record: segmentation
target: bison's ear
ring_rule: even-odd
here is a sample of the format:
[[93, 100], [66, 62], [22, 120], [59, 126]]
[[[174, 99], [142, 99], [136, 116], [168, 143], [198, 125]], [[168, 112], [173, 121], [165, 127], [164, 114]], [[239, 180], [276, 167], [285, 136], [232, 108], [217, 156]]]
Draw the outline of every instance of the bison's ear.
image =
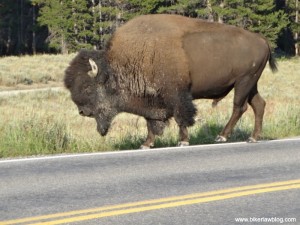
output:
[[90, 65], [92, 69], [93, 70], [89, 71], [89, 75], [92, 77], [96, 77], [99, 71], [98, 67], [96, 63], [93, 59], [90, 58], [89, 61]]

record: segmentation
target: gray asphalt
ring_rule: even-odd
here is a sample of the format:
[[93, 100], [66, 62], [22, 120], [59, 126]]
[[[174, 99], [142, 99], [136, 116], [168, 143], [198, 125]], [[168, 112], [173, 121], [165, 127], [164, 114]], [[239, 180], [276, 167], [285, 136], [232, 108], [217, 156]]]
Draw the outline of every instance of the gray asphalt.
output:
[[[255, 144], [239, 143], [224, 145], [211, 145], [161, 149], [144, 151], [140, 150], [115, 153], [71, 155], [15, 160], [0, 160], [0, 221], [27, 217], [94, 208], [110, 205], [169, 197], [218, 190], [235, 187], [290, 180], [300, 179], [300, 138], [281, 141], [268, 141]], [[124, 225], [128, 224], [149, 225], [167, 224], [190, 225], [199, 224], [210, 225], [243, 224], [235, 222], [235, 218], [240, 217], [253, 218], [269, 217], [286, 218], [296, 218], [298, 222], [290, 223], [254, 223], [250, 224], [300, 224], [300, 189], [293, 189], [211, 202], [178, 207], [104, 218], [74, 223], [78, 224], [117, 224]]]

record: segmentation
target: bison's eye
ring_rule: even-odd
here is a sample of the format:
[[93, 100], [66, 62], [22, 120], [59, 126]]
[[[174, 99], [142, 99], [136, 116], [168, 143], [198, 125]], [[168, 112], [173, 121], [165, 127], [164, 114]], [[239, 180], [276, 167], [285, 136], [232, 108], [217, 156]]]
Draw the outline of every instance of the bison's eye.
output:
[[73, 95], [72, 94], [72, 99], [76, 104], [76, 105], [81, 107], [86, 105], [90, 102], [90, 98], [84, 93], [79, 94]]

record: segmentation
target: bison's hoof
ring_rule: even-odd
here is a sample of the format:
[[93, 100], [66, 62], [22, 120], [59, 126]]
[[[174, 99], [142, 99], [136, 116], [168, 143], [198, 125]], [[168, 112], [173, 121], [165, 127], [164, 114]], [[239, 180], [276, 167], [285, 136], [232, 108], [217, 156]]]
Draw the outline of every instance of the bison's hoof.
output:
[[215, 140], [215, 142], [222, 143], [222, 142], [226, 142], [227, 140], [227, 138], [223, 136], [218, 135]]
[[150, 149], [150, 147], [145, 145], [141, 145], [140, 148], [141, 150], [145, 150]]
[[249, 137], [247, 141], [249, 143], [257, 143], [257, 140], [255, 138], [251, 137]]
[[182, 142], [179, 142], [177, 146], [180, 147], [182, 147], [189, 146], [189, 142], [185, 141], [180, 141]]

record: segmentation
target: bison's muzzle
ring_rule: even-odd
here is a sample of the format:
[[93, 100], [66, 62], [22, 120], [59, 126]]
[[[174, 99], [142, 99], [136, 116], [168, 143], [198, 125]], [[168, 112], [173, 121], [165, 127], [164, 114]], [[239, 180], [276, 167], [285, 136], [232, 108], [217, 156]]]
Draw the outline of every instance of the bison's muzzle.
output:
[[90, 109], [84, 108], [79, 108], [78, 111], [79, 109], [79, 113], [81, 116], [90, 117], [94, 117], [94, 115]]
[[110, 126], [110, 122], [108, 122], [109, 120], [107, 121], [106, 119], [100, 118], [102, 117], [98, 115], [98, 116], [95, 117], [97, 124], [97, 130], [101, 135], [102, 136], [106, 136], [108, 132]]

